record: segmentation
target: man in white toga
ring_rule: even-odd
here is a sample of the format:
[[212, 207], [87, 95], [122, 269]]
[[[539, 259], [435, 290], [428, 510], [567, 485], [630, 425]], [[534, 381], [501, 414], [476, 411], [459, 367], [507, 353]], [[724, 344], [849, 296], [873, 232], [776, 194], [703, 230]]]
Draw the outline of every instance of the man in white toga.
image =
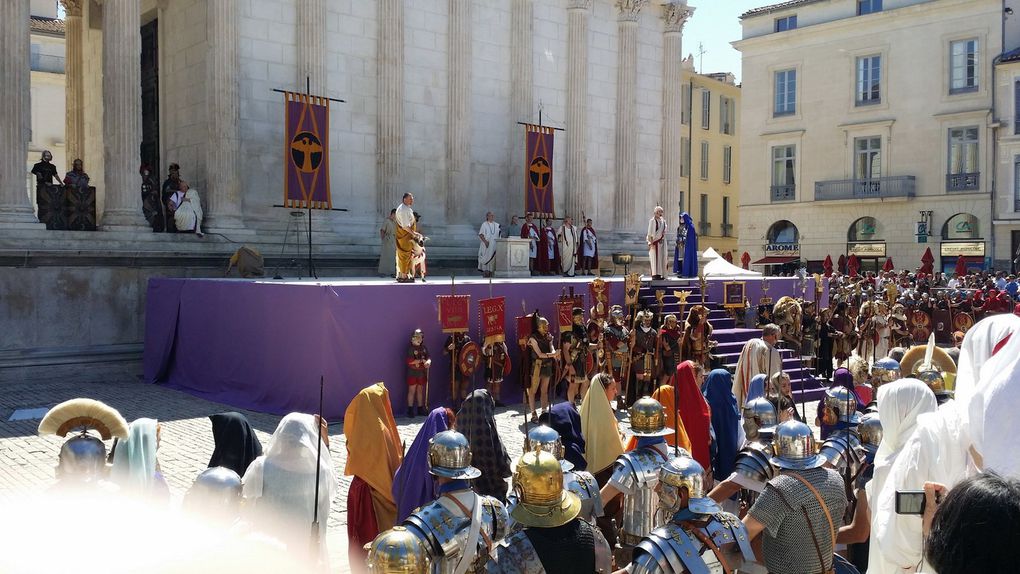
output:
[[571, 216], [565, 216], [564, 221], [557, 232], [557, 240], [559, 244], [560, 262], [561, 271], [564, 276], [571, 277], [575, 276], [575, 270], [578, 241], [577, 229], [573, 226]]
[[657, 206], [654, 211], [653, 217], [649, 221], [646, 237], [652, 278], [655, 280], [662, 280], [666, 267], [666, 263], [665, 234], [667, 226], [664, 217], [664, 210], [661, 206]]
[[496, 244], [496, 240], [499, 236], [499, 224], [494, 221], [494, 215], [491, 211], [486, 213], [486, 219], [482, 224], [478, 234], [480, 241], [478, 256], [478, 268], [482, 273], [483, 277], [492, 277], [495, 266]]

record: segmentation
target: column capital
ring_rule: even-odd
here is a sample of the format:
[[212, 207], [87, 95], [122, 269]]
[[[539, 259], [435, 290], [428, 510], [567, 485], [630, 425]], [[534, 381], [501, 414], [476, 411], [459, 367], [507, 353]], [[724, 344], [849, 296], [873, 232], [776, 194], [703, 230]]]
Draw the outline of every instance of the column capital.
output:
[[82, 6], [83, 0], [60, 0], [61, 5], [63, 6], [68, 16], [82, 17]]
[[685, 0], [671, 2], [664, 5], [663, 18], [665, 25], [665, 32], [680, 32], [686, 22], [693, 14], [695, 9], [687, 4]]
[[617, 0], [616, 5], [619, 11], [618, 17], [618, 21], [625, 22], [635, 22], [638, 20], [641, 9], [648, 3], [648, 0]]
[[593, 4], [593, 0], [569, 0], [568, 9], [572, 10], [576, 9], [583, 10], [590, 10]]

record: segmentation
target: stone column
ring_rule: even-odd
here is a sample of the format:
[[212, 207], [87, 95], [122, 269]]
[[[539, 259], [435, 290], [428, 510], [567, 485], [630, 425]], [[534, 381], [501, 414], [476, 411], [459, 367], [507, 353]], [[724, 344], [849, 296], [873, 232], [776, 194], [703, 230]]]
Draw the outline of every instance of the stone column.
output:
[[399, 204], [403, 193], [401, 169], [404, 141], [404, 0], [377, 0], [377, 19], [378, 23], [377, 46], [377, 133], [376, 150], [379, 191], [377, 198], [377, 210], [384, 216]]
[[139, 55], [141, 51], [140, 32], [140, 2], [136, 0], [104, 0], [102, 4], [103, 20], [103, 119], [105, 202], [102, 226], [107, 229], [137, 228], [145, 225], [139, 189], [141, 181], [139, 176], [141, 132], [141, 96]]
[[613, 202], [613, 227], [617, 230], [634, 229], [634, 206], [637, 193], [637, 130], [636, 87], [637, 81], [637, 42], [638, 22], [640, 11], [648, 0], [617, 0], [616, 5], [619, 10], [618, 17], [618, 52], [615, 153], [615, 183]]
[[565, 209], [564, 213], [573, 217], [578, 221], [588, 202], [586, 197], [588, 193], [586, 156], [587, 126], [589, 22], [591, 14], [592, 0], [570, 0], [568, 5], [567, 88], [566, 162], [567, 182], [564, 200]]
[[206, 170], [208, 188], [205, 200], [208, 208], [206, 226], [210, 228], [227, 229], [243, 227], [239, 154], [239, 84], [238, 61], [238, 3], [234, 0], [207, 0], [207, 37], [206, 78], [207, 144], [208, 148]]
[[512, 143], [509, 193], [504, 194], [505, 204], [508, 214], [524, 215], [516, 211], [524, 206], [520, 199], [525, 185], [524, 179], [525, 133], [517, 121], [532, 121], [534, 112], [533, 105], [533, 0], [513, 0], [511, 18], [511, 76], [512, 80], [510, 129]]
[[447, 52], [448, 72], [446, 169], [447, 178], [446, 201], [446, 222], [452, 224], [462, 223], [461, 218], [465, 213], [464, 204], [467, 200], [466, 192], [470, 183], [470, 89], [472, 58], [472, 0], [449, 0], [449, 26]]
[[682, 30], [686, 21], [692, 14], [694, 9], [688, 6], [685, 0], [665, 4], [663, 14], [664, 23], [663, 50], [663, 113], [662, 136], [662, 185], [660, 193], [660, 203], [666, 210], [667, 214], [675, 213], [678, 205], [681, 188], [681, 151], [683, 134], [682, 115], [682, 83]]
[[66, 156], [68, 164], [78, 158], [84, 158], [84, 115], [83, 56], [82, 0], [60, 0], [65, 9], [65, 49], [66, 53], [65, 86], [66, 115], [65, 122], [65, 136]]
[[26, 164], [30, 125], [30, 0], [3, 0], [0, 4], [0, 81], [4, 94], [0, 99], [0, 224], [39, 224], [34, 215], [26, 187], [28, 179]]
[[326, 52], [326, 30], [327, 12], [325, 0], [298, 0], [297, 10], [298, 32], [298, 80], [297, 84], [302, 91], [306, 84], [306, 78], [310, 78], [310, 89], [312, 94], [323, 95], [327, 85], [325, 60], [324, 56]]

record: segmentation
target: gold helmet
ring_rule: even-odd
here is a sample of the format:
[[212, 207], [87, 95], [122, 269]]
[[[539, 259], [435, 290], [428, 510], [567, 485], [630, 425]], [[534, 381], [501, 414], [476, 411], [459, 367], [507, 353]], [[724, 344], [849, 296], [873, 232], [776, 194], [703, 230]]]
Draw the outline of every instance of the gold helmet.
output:
[[956, 373], [956, 364], [944, 350], [934, 345], [934, 334], [932, 334], [927, 345], [919, 345], [911, 347], [904, 355], [900, 365], [902, 374], [914, 377], [922, 381], [940, 398], [949, 396], [954, 385]]
[[646, 395], [636, 401], [629, 409], [631, 431], [634, 436], [643, 437], [656, 437], [665, 436], [673, 433], [673, 429], [666, 427], [665, 410], [660, 402]]
[[367, 544], [368, 555], [367, 560], [368, 572], [375, 574], [424, 574], [430, 571], [430, 559], [419, 538], [415, 536], [402, 526], [396, 526], [391, 529], [380, 533], [371, 543]]
[[577, 517], [582, 506], [578, 495], [563, 489], [563, 471], [559, 462], [551, 453], [537, 449], [524, 454], [519, 460], [513, 478], [513, 489], [520, 501], [511, 511], [511, 517], [517, 522], [527, 527], [548, 528], [564, 525]]
[[668, 328], [676, 328], [678, 321], [676, 314], [667, 314], [664, 318], [664, 325]]

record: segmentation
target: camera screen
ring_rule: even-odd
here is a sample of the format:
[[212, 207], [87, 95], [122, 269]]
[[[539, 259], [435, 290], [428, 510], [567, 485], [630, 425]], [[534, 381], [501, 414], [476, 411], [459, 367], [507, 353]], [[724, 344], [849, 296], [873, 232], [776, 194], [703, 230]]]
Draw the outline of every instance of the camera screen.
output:
[[896, 491], [896, 513], [901, 514], [906, 514], [919, 515], [923, 513], [925, 500], [923, 491]]

